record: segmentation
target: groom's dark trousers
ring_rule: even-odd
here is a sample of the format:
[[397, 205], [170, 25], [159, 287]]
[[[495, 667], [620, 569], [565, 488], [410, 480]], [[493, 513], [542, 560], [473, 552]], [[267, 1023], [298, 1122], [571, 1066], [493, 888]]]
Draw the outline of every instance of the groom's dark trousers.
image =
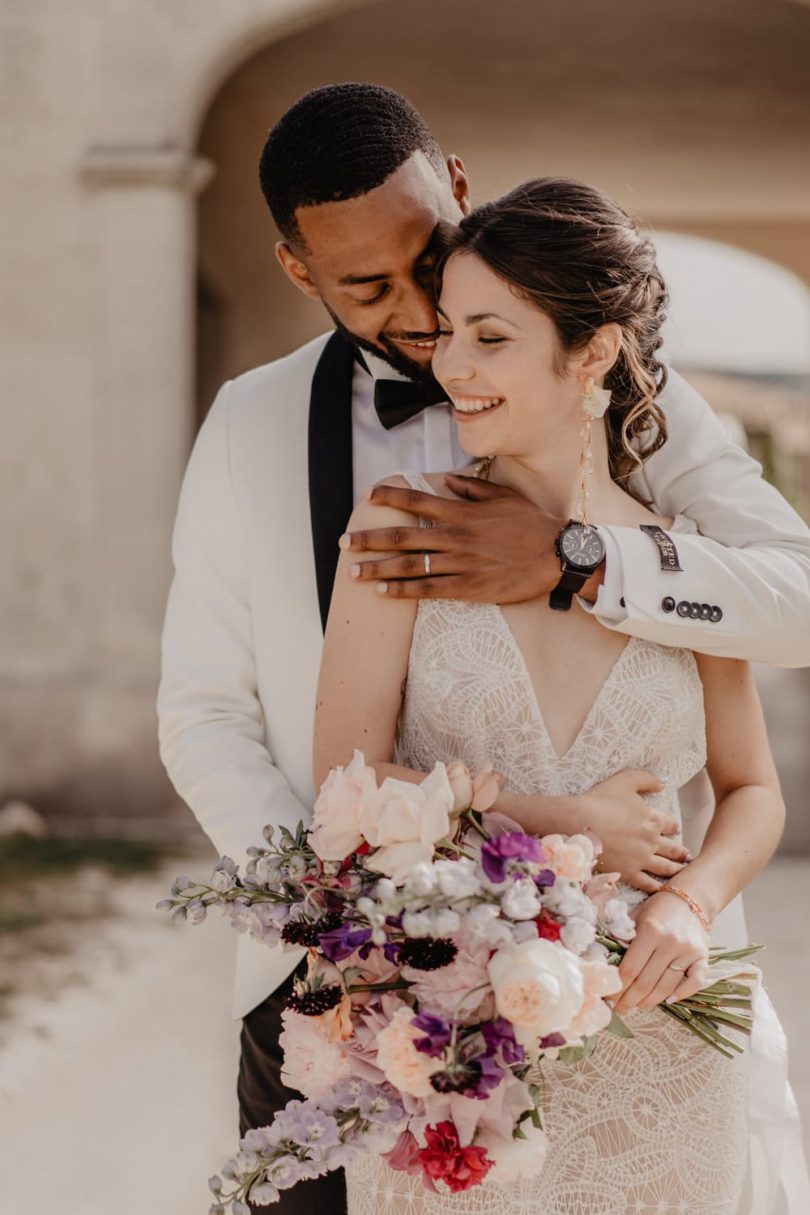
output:
[[[276, 1112], [292, 1099], [302, 1099], [301, 1094], [284, 1086], [280, 1076], [282, 1053], [279, 1043], [284, 998], [290, 994], [296, 972], [292, 973], [281, 986], [244, 1018], [241, 1034], [241, 1056], [237, 1088], [240, 1111], [240, 1135], [244, 1135], [247, 1130], [269, 1124]], [[269, 1209], [278, 1215], [346, 1215], [346, 1192], [343, 1169], [314, 1180], [301, 1182], [293, 1188], [281, 1192], [281, 1200], [270, 1208], [250, 1206], [255, 1215], [266, 1215]]]

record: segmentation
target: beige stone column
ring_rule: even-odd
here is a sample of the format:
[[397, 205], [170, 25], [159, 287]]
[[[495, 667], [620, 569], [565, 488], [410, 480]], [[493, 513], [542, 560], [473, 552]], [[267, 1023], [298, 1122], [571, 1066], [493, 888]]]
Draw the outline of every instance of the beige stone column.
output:
[[[94, 677], [84, 700], [80, 748], [91, 776], [80, 793], [86, 810], [99, 812], [105, 788], [117, 787], [134, 811], [147, 809], [150, 796], [165, 798], [167, 789], [157, 756], [154, 705], [159, 673], [158, 640], [170, 577], [170, 539], [180, 482], [193, 436], [194, 305], [196, 195], [212, 175], [209, 163], [181, 152], [141, 148], [105, 148], [89, 151], [80, 169], [92, 199], [97, 312], [96, 325], [93, 444], [89, 475], [95, 479], [91, 612], [93, 616], [92, 662]], [[120, 818], [120, 805], [109, 810]], [[115, 782], [105, 779], [115, 770]]]

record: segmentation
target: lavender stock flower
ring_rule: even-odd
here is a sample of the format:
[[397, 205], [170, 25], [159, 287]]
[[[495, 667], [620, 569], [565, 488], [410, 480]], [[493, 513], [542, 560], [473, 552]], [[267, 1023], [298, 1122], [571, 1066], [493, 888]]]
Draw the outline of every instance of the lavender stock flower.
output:
[[545, 856], [541, 843], [534, 837], [520, 832], [508, 832], [486, 841], [481, 848], [481, 864], [487, 877], [495, 884], [506, 880], [509, 861], [515, 860], [536, 863], [543, 863]]

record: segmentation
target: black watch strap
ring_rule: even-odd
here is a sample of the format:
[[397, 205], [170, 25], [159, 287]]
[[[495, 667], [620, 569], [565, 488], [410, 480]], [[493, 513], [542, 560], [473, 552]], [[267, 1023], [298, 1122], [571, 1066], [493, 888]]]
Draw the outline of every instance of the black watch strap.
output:
[[550, 593], [549, 604], [551, 609], [567, 611], [571, 609], [573, 596], [579, 593], [592, 574], [592, 570], [583, 571], [574, 569], [570, 566], [565, 565], [560, 580]]

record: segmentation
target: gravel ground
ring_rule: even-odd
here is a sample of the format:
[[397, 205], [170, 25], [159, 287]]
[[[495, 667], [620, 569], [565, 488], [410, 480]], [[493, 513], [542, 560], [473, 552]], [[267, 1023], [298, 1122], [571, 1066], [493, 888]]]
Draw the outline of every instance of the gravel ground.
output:
[[[234, 934], [218, 916], [202, 927], [174, 926], [152, 909], [177, 872], [206, 873], [209, 862], [198, 855], [166, 864], [159, 873], [118, 882], [110, 896], [118, 915], [93, 926], [78, 925], [81, 941], [67, 986], [61, 970], [50, 986], [43, 971], [36, 986], [11, 1002], [0, 1048], [0, 1150], [3, 1160], [3, 1214], [10, 1215], [206, 1215], [209, 1203], [206, 1181], [236, 1146], [236, 1105], [234, 1089], [238, 1049], [238, 1025], [229, 1018]], [[806, 939], [808, 858], [779, 857], [755, 883], [747, 897], [750, 937], [769, 944], [763, 963], [770, 992], [792, 1042], [792, 1077], [804, 1114], [805, 1132], [810, 1125], [810, 1054], [806, 1045], [810, 986]]]

